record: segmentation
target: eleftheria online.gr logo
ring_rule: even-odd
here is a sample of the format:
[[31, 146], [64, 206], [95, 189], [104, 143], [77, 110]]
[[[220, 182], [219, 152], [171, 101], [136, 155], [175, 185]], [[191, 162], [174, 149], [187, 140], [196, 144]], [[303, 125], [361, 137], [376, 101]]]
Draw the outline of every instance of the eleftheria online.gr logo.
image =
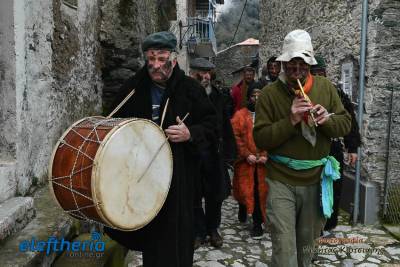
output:
[[64, 238], [58, 239], [54, 236], [50, 236], [47, 240], [48, 241], [38, 240], [34, 237], [30, 240], [24, 240], [19, 243], [19, 252], [26, 252], [30, 251], [35, 252], [46, 252], [46, 256], [53, 252], [61, 252], [65, 251], [70, 252], [91, 252], [100, 253], [104, 252], [105, 248], [105, 243], [101, 239], [101, 234], [95, 231], [90, 234], [90, 240], [80, 240], [72, 241], [64, 240]]

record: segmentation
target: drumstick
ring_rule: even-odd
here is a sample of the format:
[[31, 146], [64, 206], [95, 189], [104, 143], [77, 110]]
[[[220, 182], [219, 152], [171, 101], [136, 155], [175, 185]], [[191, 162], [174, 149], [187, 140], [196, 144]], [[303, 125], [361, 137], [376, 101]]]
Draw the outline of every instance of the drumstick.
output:
[[112, 117], [126, 102], [135, 92], [135, 89], [132, 89], [132, 90], [122, 101], [106, 118], [108, 119]]
[[[165, 140], [160, 146], [157, 150], [153, 157], [151, 159], [149, 163], [146, 167], [144, 171], [137, 180], [137, 182], [138, 184], [147, 172], [150, 167], [159, 153], [163, 147], [168, 141], [169, 139], [169, 135]], [[179, 125], [181, 125], [189, 115], [189, 111], [184, 117], [178, 124]]]
[[189, 115], [189, 112], [188, 112], [181, 121], [178, 125], [181, 125]]
[[166, 102], [162, 115], [160, 126], [160, 128], [162, 128], [166, 112], [169, 102], [169, 97], [166, 101]]

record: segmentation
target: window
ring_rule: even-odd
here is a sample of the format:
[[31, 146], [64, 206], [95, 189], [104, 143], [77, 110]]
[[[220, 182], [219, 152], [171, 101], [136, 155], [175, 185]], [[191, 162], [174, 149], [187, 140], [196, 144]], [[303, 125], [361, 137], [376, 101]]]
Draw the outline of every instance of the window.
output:
[[345, 63], [342, 65], [341, 74], [341, 83], [342, 89], [349, 97], [354, 103], [355, 99], [353, 99], [353, 64], [352, 62], [350, 63]]

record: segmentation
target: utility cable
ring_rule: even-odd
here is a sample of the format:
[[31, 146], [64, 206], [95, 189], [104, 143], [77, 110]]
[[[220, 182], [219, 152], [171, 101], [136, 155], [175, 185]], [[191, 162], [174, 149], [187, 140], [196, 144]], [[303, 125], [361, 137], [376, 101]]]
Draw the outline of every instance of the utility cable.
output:
[[234, 35], [228, 47], [230, 47], [232, 44], [236, 36], [239, 26], [241, 22], [242, 17], [247, 3], [247, 0], [246, 0], [243, 7], [239, 20], [239, 21], [236, 28]]

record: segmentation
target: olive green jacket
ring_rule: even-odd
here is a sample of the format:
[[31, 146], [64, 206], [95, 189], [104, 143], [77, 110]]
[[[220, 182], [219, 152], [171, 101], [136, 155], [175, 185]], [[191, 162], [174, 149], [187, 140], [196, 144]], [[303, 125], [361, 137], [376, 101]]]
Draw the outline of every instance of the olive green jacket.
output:
[[[319, 104], [326, 108], [329, 113], [335, 113], [323, 125], [319, 125], [316, 129], [317, 135], [316, 145], [313, 147], [302, 135], [300, 122], [293, 127], [289, 117], [292, 103], [295, 96], [293, 92], [282, 81], [278, 80], [264, 88], [258, 99], [256, 106], [256, 115], [253, 133], [254, 139], [257, 147], [262, 150], [267, 150], [269, 154], [274, 154], [300, 160], [316, 160], [328, 156], [330, 151], [331, 138], [340, 137], [345, 135], [350, 131], [351, 121], [351, 117], [344, 108], [333, 84], [326, 78], [319, 76], [314, 76], [313, 86], [308, 94], [313, 104]], [[322, 167], [318, 167], [306, 170], [297, 171], [275, 162], [268, 160], [266, 164], [267, 170], [267, 177], [273, 179], [292, 185], [309, 185], [319, 182]]]

